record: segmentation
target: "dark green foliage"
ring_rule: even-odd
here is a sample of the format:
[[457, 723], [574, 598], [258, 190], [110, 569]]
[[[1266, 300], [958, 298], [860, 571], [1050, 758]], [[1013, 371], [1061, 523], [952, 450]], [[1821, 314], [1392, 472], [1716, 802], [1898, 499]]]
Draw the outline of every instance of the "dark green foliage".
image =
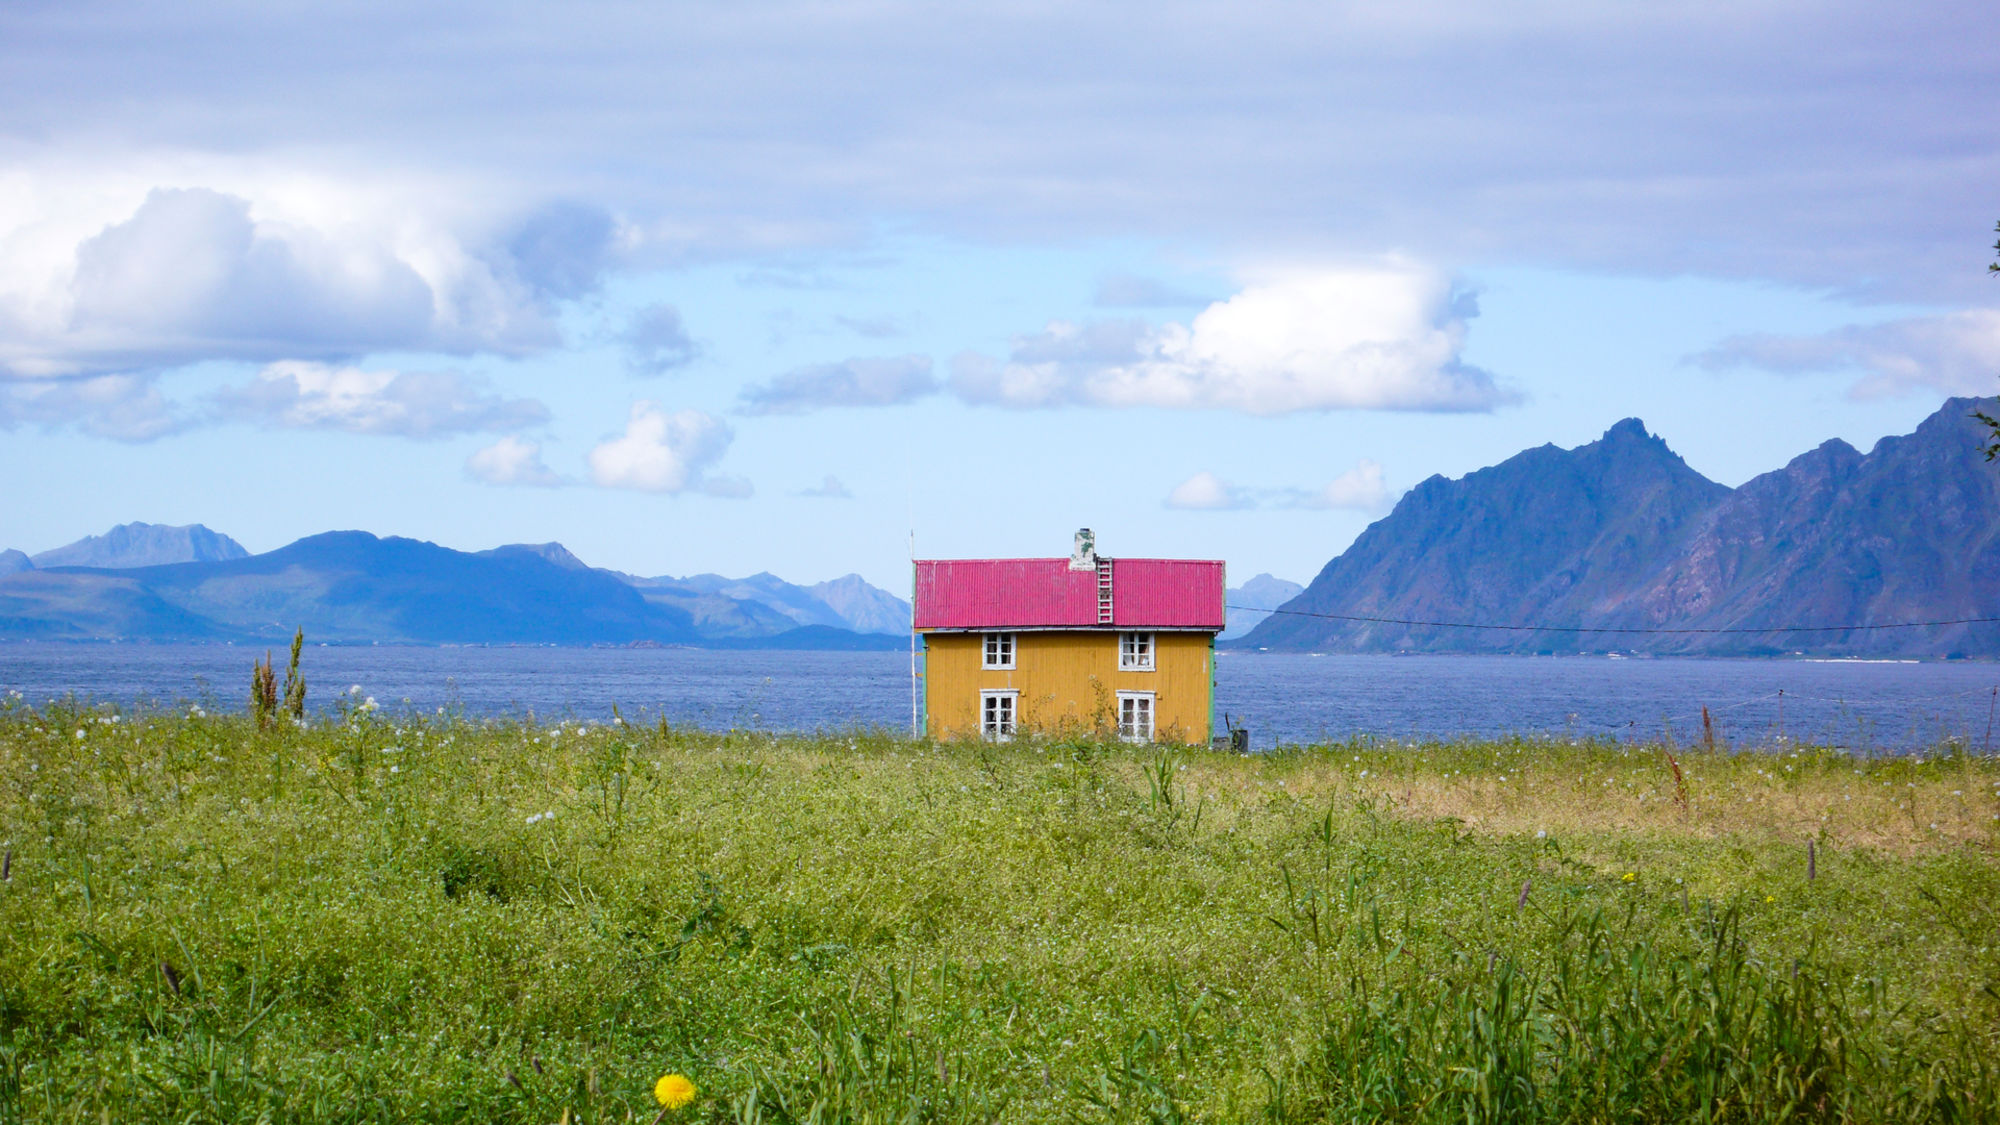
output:
[[267, 651], [263, 658], [254, 663], [250, 702], [250, 712], [259, 730], [267, 730], [277, 710], [277, 686], [271, 663], [270, 655]]
[[300, 670], [300, 661], [303, 645], [303, 629], [299, 628], [292, 642], [283, 691], [284, 710], [294, 721], [302, 721], [305, 715], [306, 681]]

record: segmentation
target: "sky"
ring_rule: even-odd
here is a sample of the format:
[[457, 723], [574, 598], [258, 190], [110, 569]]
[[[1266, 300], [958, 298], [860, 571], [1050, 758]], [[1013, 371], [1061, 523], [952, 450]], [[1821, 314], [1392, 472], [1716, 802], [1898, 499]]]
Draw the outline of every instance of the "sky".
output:
[[1263, 571], [1304, 583], [1423, 478], [1462, 475], [1544, 442], [1574, 447], [1635, 416], [1701, 472], [1732, 487], [1836, 436], [1861, 447], [1912, 428], [1949, 396], [2000, 394], [2000, 275], [1989, 275], [2000, 199], [2000, 10], [1989, 2], [1101, 3], [344, 4], [14, 2], [0, 8], [0, 547], [39, 552], [130, 520], [205, 524], [260, 552], [331, 528], [410, 536], [461, 549], [558, 540], [591, 564], [647, 575], [768, 572], [807, 584], [853, 572], [901, 594], [919, 557], [1057, 556], [1088, 525], [1106, 555], [1225, 558], [1233, 583]]

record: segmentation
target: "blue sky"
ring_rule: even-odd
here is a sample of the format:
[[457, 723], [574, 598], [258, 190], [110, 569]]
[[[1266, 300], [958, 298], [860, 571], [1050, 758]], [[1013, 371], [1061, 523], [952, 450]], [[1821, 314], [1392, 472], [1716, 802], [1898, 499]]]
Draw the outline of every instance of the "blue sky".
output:
[[1459, 475], [1543, 442], [1574, 446], [1635, 415], [1708, 476], [1735, 485], [1837, 435], [1862, 447], [1911, 427], [1949, 395], [2000, 391], [2000, 282], [1985, 273], [2000, 205], [2000, 19], [1989, 4], [1520, 4], [981, 5], [976, 12], [906, 4], [269, 6], [24, 3], [0, 13], [0, 371], [0, 544], [37, 552], [129, 519], [206, 523], [261, 551], [320, 530], [353, 527], [469, 548], [558, 539], [592, 563], [648, 574], [769, 571], [806, 583], [852, 571], [901, 591], [912, 526], [924, 556], [1060, 554], [1075, 526], [1094, 526], [1107, 553], [1225, 557], [1236, 580], [1264, 570], [1304, 582], [1420, 479]]

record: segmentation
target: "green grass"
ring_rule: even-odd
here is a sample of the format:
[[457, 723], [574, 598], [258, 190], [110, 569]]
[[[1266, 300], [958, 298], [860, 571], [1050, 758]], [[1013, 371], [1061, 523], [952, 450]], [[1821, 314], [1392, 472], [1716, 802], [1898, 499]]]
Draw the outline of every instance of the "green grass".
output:
[[1870, 763], [1818, 752], [1682, 755], [1679, 783], [1662, 750], [1544, 741], [1340, 745], [1250, 758], [1082, 742], [934, 746], [871, 733], [809, 738], [627, 727], [532, 726], [365, 713], [261, 734], [247, 718], [113, 716], [107, 709], [11, 707], [0, 714], [0, 839], [11, 858], [0, 892], [0, 1121], [654, 1121], [653, 1081], [683, 1071], [702, 1089], [680, 1121], [2000, 1121], [2000, 767], [1963, 754]]

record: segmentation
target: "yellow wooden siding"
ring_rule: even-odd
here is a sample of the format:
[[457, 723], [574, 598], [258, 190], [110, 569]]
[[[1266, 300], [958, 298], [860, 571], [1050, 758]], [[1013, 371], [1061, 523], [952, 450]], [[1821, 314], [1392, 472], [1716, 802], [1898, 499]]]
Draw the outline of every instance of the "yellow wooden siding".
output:
[[1021, 632], [1015, 634], [1015, 669], [983, 670], [983, 633], [926, 633], [925, 677], [927, 729], [937, 739], [976, 737], [980, 734], [980, 691], [1007, 688], [1017, 691], [1017, 724], [1024, 729], [1048, 734], [1068, 731], [1116, 733], [1118, 690], [1155, 692], [1155, 737], [1157, 741], [1206, 744], [1210, 731], [1212, 676], [1212, 638], [1205, 633], [1155, 633], [1155, 671], [1119, 671], [1119, 634], [1115, 632]]

